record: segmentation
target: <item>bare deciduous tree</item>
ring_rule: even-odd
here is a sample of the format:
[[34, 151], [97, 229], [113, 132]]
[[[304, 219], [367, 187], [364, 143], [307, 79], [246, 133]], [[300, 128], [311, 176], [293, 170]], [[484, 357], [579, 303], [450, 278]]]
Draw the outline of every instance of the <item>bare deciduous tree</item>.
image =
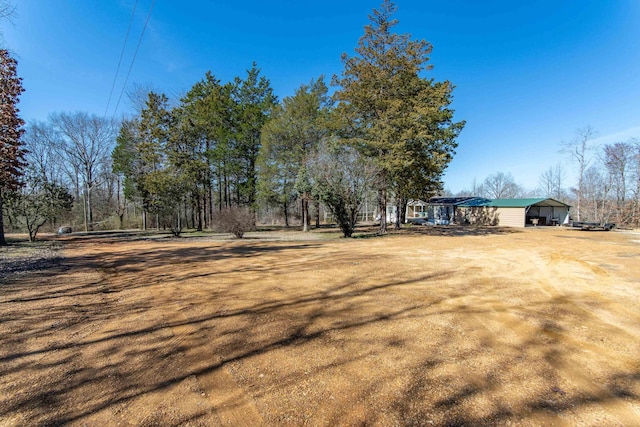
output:
[[590, 126], [586, 126], [577, 130], [574, 139], [568, 142], [563, 143], [563, 151], [569, 154], [573, 160], [578, 164], [578, 184], [574, 191], [575, 191], [577, 203], [576, 208], [576, 219], [581, 222], [581, 210], [587, 189], [585, 186], [585, 173], [591, 161], [589, 153], [592, 149], [591, 142], [597, 137], [597, 132]]
[[144, 84], [135, 82], [131, 86], [124, 91], [126, 95], [130, 105], [134, 111], [138, 114], [144, 109], [146, 108], [148, 99], [149, 93], [154, 92], [161, 92], [154, 88], [152, 84]]
[[11, 4], [6, 0], [0, 0], [0, 19], [11, 19], [15, 14], [15, 10], [16, 10], [15, 6]]
[[23, 139], [28, 153], [26, 157], [28, 163], [35, 174], [47, 182], [55, 183], [59, 185], [63, 183], [63, 171], [61, 167], [61, 155], [55, 150], [51, 148], [57, 146], [57, 133], [49, 123], [34, 121], [27, 126]]
[[611, 186], [611, 182], [608, 176], [603, 173], [602, 168], [592, 165], [584, 171], [583, 178], [584, 191], [582, 195], [582, 214], [581, 221], [609, 222], [612, 212], [612, 206], [608, 201], [610, 194]]
[[0, 21], [5, 20], [11, 22], [13, 17], [16, 15], [16, 9], [15, 5], [13, 5], [6, 0], [0, 0]]
[[565, 194], [562, 185], [564, 178], [564, 171], [562, 164], [558, 163], [556, 166], [552, 166], [541, 174], [538, 181], [539, 185], [540, 193], [546, 197], [553, 198], [560, 200], [564, 198]]
[[99, 185], [100, 170], [106, 168], [110, 169], [109, 158], [115, 142], [116, 128], [113, 122], [104, 118], [82, 112], [78, 112], [73, 114], [63, 113], [52, 114], [51, 121], [58, 134], [57, 147], [64, 158], [65, 169], [76, 186], [76, 193], [82, 193], [84, 205], [84, 223], [86, 231], [93, 229], [93, 212], [94, 206], [92, 198], [92, 193], [96, 185]]
[[615, 194], [615, 220], [622, 224], [633, 225], [637, 225], [638, 221], [638, 193], [640, 189], [639, 171], [640, 161], [640, 145], [637, 139], [630, 139], [625, 142], [617, 142], [613, 144], [608, 144], [603, 147], [603, 162], [609, 177], [611, 184], [612, 198]]
[[[378, 170], [370, 160], [360, 155], [356, 150], [349, 146], [333, 145], [325, 142], [321, 143], [317, 152], [308, 162], [307, 170], [310, 171], [310, 175], [314, 197], [328, 207], [345, 237], [352, 237], [359, 212], [364, 202], [366, 194], [372, 187], [375, 179], [378, 174]], [[385, 212], [380, 212], [381, 222], [385, 222]]]
[[636, 227], [640, 227], [640, 139], [635, 138], [628, 141], [633, 144], [634, 150], [632, 161], [632, 171], [631, 173], [633, 182], [632, 186], [633, 190], [633, 215], [632, 224]]
[[509, 173], [498, 172], [488, 176], [484, 181], [482, 185], [486, 197], [498, 199], [503, 198], [513, 198], [518, 196], [522, 192], [520, 187], [515, 182], [513, 176]]
[[247, 207], [232, 206], [221, 210], [216, 213], [214, 219], [214, 228], [217, 232], [228, 233], [232, 233], [236, 238], [240, 239], [244, 236], [245, 232], [255, 230], [255, 214]]

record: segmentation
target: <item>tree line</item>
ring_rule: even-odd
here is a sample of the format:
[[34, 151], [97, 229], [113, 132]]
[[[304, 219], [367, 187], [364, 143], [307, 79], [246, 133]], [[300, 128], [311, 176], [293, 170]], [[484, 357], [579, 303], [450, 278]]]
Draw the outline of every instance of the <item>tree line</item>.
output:
[[[41, 225], [68, 221], [84, 229], [136, 227], [168, 228], [178, 235], [184, 227], [200, 230], [224, 227], [229, 217], [256, 219], [279, 217], [289, 226], [293, 216], [300, 219], [306, 231], [314, 220], [319, 225], [321, 208], [329, 211], [346, 237], [351, 235], [364, 199], [375, 194], [382, 219], [391, 200], [401, 213], [410, 198], [425, 198], [442, 190], [441, 175], [455, 154], [456, 140], [465, 123], [453, 121], [452, 99], [453, 85], [426, 77], [432, 45], [423, 40], [413, 40], [409, 34], [395, 34], [394, 3], [385, 0], [379, 9], [374, 9], [352, 56], [342, 54], [344, 70], [327, 84], [323, 76], [301, 85], [294, 94], [279, 101], [255, 62], [245, 75], [223, 83], [210, 71], [176, 102], [171, 103], [165, 94], [150, 90], [140, 111], [120, 122], [81, 112], [51, 114], [47, 121], [30, 123], [19, 139], [24, 142], [24, 166], [5, 206], [10, 227], [28, 226], [27, 216], [37, 215], [33, 236]], [[379, 232], [386, 232], [386, 221], [381, 220]], [[43, 203], [32, 202], [38, 196]], [[223, 215], [233, 209], [235, 215]]]
[[636, 228], [640, 228], [640, 138], [630, 138], [624, 141], [596, 145], [597, 133], [590, 125], [576, 130], [574, 138], [562, 144], [562, 151], [575, 166], [576, 180], [575, 185], [569, 185], [567, 178], [568, 167], [560, 163], [550, 167], [539, 175], [537, 189], [527, 189], [518, 184], [510, 173], [498, 172], [489, 175], [481, 182], [473, 181], [470, 187], [457, 193], [445, 192], [449, 196], [475, 196], [493, 199], [501, 198], [544, 197], [553, 198], [572, 205], [571, 215], [574, 220], [601, 223], [613, 222], [619, 225]]
[[[364, 201], [376, 201], [381, 233], [386, 232], [387, 204], [395, 204], [397, 228], [401, 225], [407, 201], [439, 194], [455, 195], [442, 190], [441, 175], [453, 157], [464, 121], [454, 121], [451, 107], [453, 84], [428, 78], [431, 44], [393, 31], [397, 21], [392, 17], [397, 7], [388, 0], [378, 9], [374, 9], [352, 56], [343, 53], [343, 71], [328, 82], [321, 76], [297, 87], [295, 93], [279, 101], [255, 62], [244, 76], [223, 83], [210, 71], [177, 101], [157, 91], [135, 90], [137, 112], [121, 121], [82, 112], [53, 112], [46, 121], [23, 124], [17, 106], [23, 83], [17, 75], [17, 63], [8, 50], [1, 50], [2, 96], [0, 154], [0, 229], [26, 230], [33, 240], [41, 227], [69, 224], [84, 230], [126, 228], [168, 228], [178, 235], [183, 228], [226, 230], [240, 235], [257, 221], [301, 224], [305, 231], [321, 222], [320, 212], [328, 212], [347, 237], [351, 235]], [[640, 227], [640, 143], [637, 138], [595, 147], [596, 133], [590, 126], [578, 130], [574, 139], [564, 144], [564, 152], [574, 161], [577, 185], [567, 186], [565, 165], [559, 164], [541, 172], [538, 188], [532, 191], [519, 186], [509, 173], [497, 172], [457, 194], [495, 198], [548, 196], [571, 204], [574, 219]]]
[[[454, 154], [464, 121], [454, 121], [451, 107], [453, 84], [428, 78], [430, 43], [393, 32], [395, 5], [386, 0], [379, 9], [374, 9], [352, 56], [343, 53], [343, 71], [328, 82], [321, 76], [297, 87], [295, 93], [279, 101], [255, 62], [245, 75], [224, 83], [209, 71], [176, 101], [157, 91], [135, 90], [136, 112], [121, 121], [82, 112], [53, 112], [46, 121], [23, 124], [17, 106], [23, 83], [17, 75], [17, 63], [8, 50], [0, 50], [2, 96], [0, 154], [0, 229], [26, 230], [33, 240], [40, 229], [66, 223], [83, 230], [126, 228], [168, 228], [178, 235], [183, 228], [224, 230], [240, 235], [257, 221], [301, 224], [305, 231], [321, 222], [320, 212], [328, 212], [347, 237], [351, 235], [364, 201], [374, 201], [379, 218], [384, 220], [389, 203], [396, 206], [396, 227], [400, 226], [408, 199], [424, 199], [437, 194], [455, 195], [442, 189], [441, 176]], [[636, 139], [596, 146], [596, 131], [585, 126], [563, 148], [574, 163], [578, 181], [575, 186], [566, 185], [567, 166], [559, 164], [541, 172], [538, 188], [532, 191], [519, 186], [510, 173], [496, 172], [456, 194], [491, 198], [550, 197], [571, 203], [574, 220], [608, 222], [640, 227], [640, 141]], [[386, 232], [386, 221], [380, 220], [380, 233]]]

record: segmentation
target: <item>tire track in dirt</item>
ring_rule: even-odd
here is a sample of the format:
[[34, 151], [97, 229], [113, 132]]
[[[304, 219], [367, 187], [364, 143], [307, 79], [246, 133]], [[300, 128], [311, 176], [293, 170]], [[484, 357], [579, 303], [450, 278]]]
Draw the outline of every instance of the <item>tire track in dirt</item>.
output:
[[[189, 344], [186, 340], [189, 331], [172, 328], [163, 311], [149, 308], [155, 307], [146, 293], [158, 284], [139, 286], [139, 278], [130, 273], [120, 275], [116, 268], [103, 268], [111, 260], [105, 255], [100, 265], [84, 265], [78, 261], [83, 255], [69, 250], [69, 271], [63, 277], [53, 276], [49, 280], [56, 283], [72, 283], [83, 287], [85, 283], [97, 286], [96, 296], [101, 302], [102, 311], [90, 313], [91, 321], [72, 330], [58, 346], [63, 352], [71, 355], [67, 363], [59, 366], [59, 376], [69, 388], [62, 393], [74, 395], [76, 399], [48, 414], [42, 414], [43, 423], [78, 425], [158, 425], [168, 423], [172, 425], [186, 424], [209, 426], [224, 426], [206, 400], [194, 377], [185, 373], [185, 367], [190, 367], [189, 362], [182, 363], [183, 356], [176, 350]], [[50, 351], [39, 359], [55, 357]]]
[[[181, 242], [123, 243], [122, 248], [89, 242], [77, 248], [78, 265], [54, 278], [58, 287], [43, 287], [35, 280], [12, 298], [10, 319], [21, 334], [12, 341], [0, 335], [0, 343], [16, 344], [7, 356], [18, 380], [10, 387], [0, 382], [0, 412], [3, 394], [16, 396], [4, 409], [8, 420], [21, 425], [182, 425], [201, 426], [256, 425], [477, 425], [640, 425], [640, 336], [638, 268], [630, 251], [625, 259], [602, 250], [611, 234], [598, 234], [592, 245], [548, 237], [567, 234], [566, 230], [533, 230], [508, 236], [438, 238], [429, 236], [340, 241], [312, 251], [300, 251], [298, 246], [283, 251], [267, 250], [251, 241], [220, 244]], [[56, 294], [36, 303], [32, 300], [38, 287]], [[555, 252], [568, 257], [553, 265], [548, 255]], [[293, 341], [279, 341], [298, 329]], [[574, 264], [572, 256], [586, 261]]]
[[[610, 281], [610, 277], [606, 271], [585, 261], [565, 256], [563, 260], [565, 269], [558, 269], [559, 259], [553, 256], [538, 256], [534, 261], [538, 275], [540, 288], [551, 297], [552, 301], [563, 301], [563, 308], [567, 316], [579, 316], [585, 319], [583, 326], [587, 329], [601, 330], [606, 334], [606, 326], [614, 329], [616, 338], [621, 334], [629, 337], [629, 343], [640, 343], [640, 334], [619, 319], [622, 313], [627, 321], [631, 313], [624, 307], [604, 296], [602, 292], [597, 292], [593, 283], [597, 283], [600, 289], [606, 289]], [[636, 349], [624, 351], [628, 357], [623, 356], [620, 346], [614, 352], [606, 350], [596, 343], [586, 341], [579, 335], [570, 335], [570, 331], [560, 330], [555, 334], [555, 340], [561, 341], [564, 348], [569, 350], [565, 361], [554, 366], [566, 382], [582, 392], [586, 404], [601, 419], [609, 419], [623, 425], [637, 425], [640, 421], [640, 414], [637, 410], [637, 404], [623, 401], [604, 384], [599, 383], [594, 377], [589, 367], [581, 363], [585, 351], [591, 352], [590, 363], [594, 357], [601, 359], [600, 366], [608, 366], [617, 371], [626, 371], [633, 372], [635, 361], [640, 347], [636, 344]], [[595, 277], [576, 275], [566, 277], [566, 264], [573, 262], [580, 268], [589, 270]], [[571, 283], [575, 289], [591, 289], [591, 292], [579, 294], [568, 291], [557, 283]], [[589, 297], [589, 304], [582, 300]], [[562, 322], [562, 319], [554, 319], [554, 322]]]
[[[614, 328], [616, 337], [627, 335], [629, 343], [639, 343], [638, 329], [629, 325], [638, 325], [633, 312], [617, 303], [605, 297], [595, 298], [592, 294], [581, 294], [582, 299], [565, 291], [566, 282], [561, 271], [555, 271], [547, 256], [529, 253], [532, 263], [513, 266], [508, 270], [511, 277], [522, 277], [526, 284], [527, 277], [535, 277], [540, 294], [529, 293], [525, 299], [530, 306], [506, 304], [484, 296], [482, 291], [505, 279], [500, 277], [505, 266], [495, 265], [485, 273], [495, 278], [490, 281], [475, 280], [471, 292], [446, 302], [452, 309], [461, 311], [457, 325], [467, 339], [474, 339], [492, 349], [493, 364], [503, 359], [509, 360], [508, 364], [518, 363], [521, 351], [527, 355], [529, 375], [528, 390], [510, 389], [508, 401], [517, 406], [517, 401], [532, 403], [527, 419], [541, 425], [574, 425], [576, 420], [584, 419], [584, 413], [577, 416], [573, 407], [581, 406], [596, 419], [619, 425], [637, 425], [640, 421], [637, 402], [620, 399], [609, 383], [601, 384], [590, 375], [590, 371], [581, 362], [585, 351], [591, 355], [585, 360], [593, 363], [595, 357], [611, 372], [634, 372], [639, 347], [631, 344], [626, 352], [617, 347], [611, 354], [598, 357], [604, 349], [595, 342], [590, 342], [562, 328], [565, 315], [571, 320], [584, 318], [590, 327], [601, 329]], [[485, 390], [493, 401], [503, 401], [499, 385]], [[606, 270], [594, 268], [586, 263], [579, 263], [579, 268], [588, 268], [590, 272], [606, 279]], [[572, 276], [570, 283], [580, 280], [575, 286], [580, 289], [591, 289], [588, 280]], [[456, 377], [473, 379], [473, 373], [458, 365]], [[596, 310], [590, 303], [594, 300], [602, 306]], [[505, 384], [512, 388], [514, 381], [509, 379]], [[523, 286], [532, 290], [536, 287]]]
[[[200, 330], [197, 320], [207, 315], [181, 305], [175, 295], [179, 292], [189, 292], [185, 289], [175, 289], [175, 283], [164, 283], [145, 287], [144, 292], [150, 293], [156, 315], [148, 316], [143, 323], [158, 326], [163, 333], [161, 341], [161, 353], [169, 354], [174, 360], [169, 363], [161, 363], [157, 366], [151, 365], [139, 366], [136, 373], [125, 378], [128, 384], [147, 384], [160, 381], [164, 386], [141, 391], [118, 410], [118, 418], [134, 425], [152, 425], [157, 423], [157, 418], [166, 421], [169, 415], [182, 422], [196, 411], [196, 418], [201, 425], [234, 426], [259, 426], [265, 424], [251, 399], [237, 384], [226, 368], [221, 358], [208, 349], [204, 344], [206, 338]], [[164, 355], [153, 356], [151, 362]], [[126, 298], [120, 302], [126, 304]], [[108, 416], [105, 421], [109, 422]]]

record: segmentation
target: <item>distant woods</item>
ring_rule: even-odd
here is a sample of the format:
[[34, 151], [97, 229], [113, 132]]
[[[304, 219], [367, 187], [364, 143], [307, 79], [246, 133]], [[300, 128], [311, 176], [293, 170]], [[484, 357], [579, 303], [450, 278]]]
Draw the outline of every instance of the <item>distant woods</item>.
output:
[[[563, 150], [568, 162], [551, 166], [540, 173], [537, 189], [529, 190], [517, 184], [511, 174], [499, 172], [490, 175], [481, 182], [474, 181], [469, 188], [455, 194], [461, 196], [469, 195], [492, 198], [544, 197], [553, 198], [571, 204], [571, 216], [575, 221], [612, 222], [622, 226], [640, 228], [640, 138], [632, 138], [618, 142], [596, 145], [597, 133], [592, 127], [588, 126], [576, 130], [573, 138], [563, 143]], [[576, 180], [568, 181], [567, 176], [571, 171]]]

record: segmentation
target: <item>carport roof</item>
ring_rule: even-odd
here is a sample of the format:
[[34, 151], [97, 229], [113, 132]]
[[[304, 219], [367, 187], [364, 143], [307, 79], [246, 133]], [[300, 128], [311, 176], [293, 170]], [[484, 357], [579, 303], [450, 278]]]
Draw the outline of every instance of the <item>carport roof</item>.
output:
[[571, 207], [569, 205], [551, 198], [518, 198], [516, 199], [501, 199], [483, 200], [479, 202], [476, 200], [472, 200], [466, 203], [464, 202], [456, 205], [462, 207], [473, 207], [477, 206], [498, 207], [524, 208], [532, 206], [563, 207]]
[[473, 200], [477, 199], [486, 201], [488, 199], [485, 199], [473, 196], [455, 197], [446, 197], [439, 196], [435, 197], [431, 197], [428, 201], [429, 204], [434, 205], [458, 205], [461, 203], [467, 203]]

